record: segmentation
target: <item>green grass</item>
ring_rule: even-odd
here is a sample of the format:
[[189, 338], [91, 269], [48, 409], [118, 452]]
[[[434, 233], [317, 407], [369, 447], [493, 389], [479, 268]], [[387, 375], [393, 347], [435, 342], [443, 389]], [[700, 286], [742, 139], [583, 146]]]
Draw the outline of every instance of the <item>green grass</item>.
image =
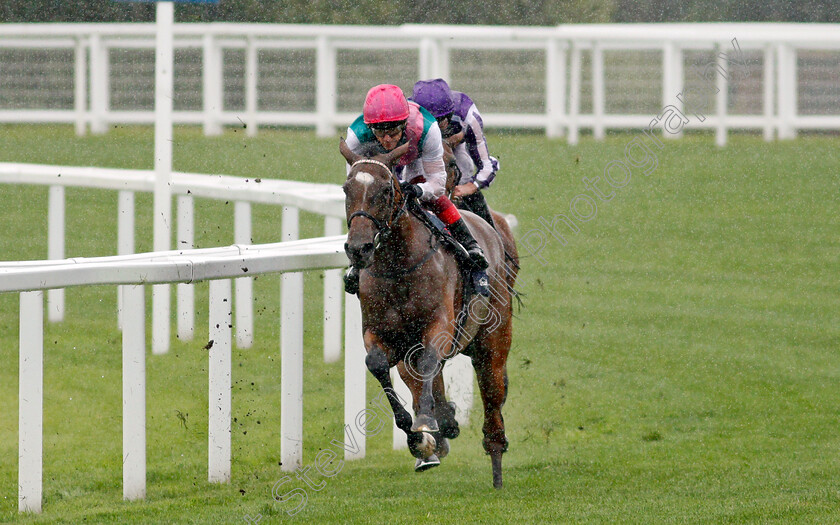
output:
[[[279, 279], [263, 276], [256, 281], [257, 343], [251, 350], [234, 349], [233, 481], [223, 486], [207, 483], [206, 312], [199, 315], [196, 340], [174, 343], [169, 355], [147, 357], [148, 488], [145, 502], [121, 501], [121, 336], [115, 326], [115, 291], [109, 287], [67, 290], [67, 321], [48, 326], [45, 339], [44, 512], [39, 516], [17, 515], [17, 295], [0, 297], [0, 521], [31, 523], [244, 523], [244, 516], [262, 514], [264, 523], [819, 523], [840, 522], [840, 413], [836, 394], [840, 373], [840, 242], [840, 152], [838, 138], [813, 136], [769, 144], [754, 136], [736, 136], [721, 150], [708, 135], [689, 135], [658, 150], [659, 168], [648, 177], [637, 173], [575, 233], [566, 233], [567, 246], [550, 239], [540, 261], [524, 256], [520, 284], [527, 305], [518, 315], [509, 363], [510, 392], [504, 414], [511, 446], [505, 457], [505, 489], [492, 490], [489, 461], [480, 447], [479, 407], [440, 468], [416, 475], [408, 452], [390, 450], [390, 431], [368, 439], [367, 459], [349, 463], [319, 491], [308, 489], [305, 509], [288, 517], [289, 503], [272, 505], [271, 489], [286, 473], [279, 468]], [[487, 197], [493, 207], [518, 215], [520, 237], [568, 207], [610, 160], [620, 158], [633, 135], [617, 134], [600, 143], [585, 139], [577, 148], [535, 134], [490, 135], [491, 147], [504, 167]], [[175, 170], [339, 183], [343, 170], [336, 139], [318, 139], [306, 131], [262, 131], [256, 139], [229, 128], [223, 137], [206, 138], [195, 128], [175, 130]], [[71, 127], [5, 126], [0, 127], [0, 161], [152, 168], [152, 128], [118, 128], [101, 137], [74, 137]], [[307, 274], [304, 399], [304, 465], [342, 433], [343, 365], [321, 362], [320, 275]], [[43, 258], [46, 253], [46, 188], [3, 186], [0, 211], [6, 228], [0, 238], [4, 259]], [[67, 256], [113, 254], [116, 244], [116, 196], [111, 192], [69, 189]], [[197, 245], [232, 244], [232, 205], [200, 199], [196, 210]], [[254, 242], [273, 242], [279, 238], [279, 210], [255, 205]], [[143, 195], [137, 205], [139, 231], [150, 231], [151, 198]], [[322, 220], [304, 213], [302, 236], [320, 235]], [[198, 285], [198, 304], [203, 304], [207, 283]], [[149, 250], [151, 238], [138, 239], [139, 250]], [[294, 477], [285, 487], [307, 487]], [[368, 398], [377, 391], [369, 377]], [[185, 428], [176, 413], [188, 414]]]

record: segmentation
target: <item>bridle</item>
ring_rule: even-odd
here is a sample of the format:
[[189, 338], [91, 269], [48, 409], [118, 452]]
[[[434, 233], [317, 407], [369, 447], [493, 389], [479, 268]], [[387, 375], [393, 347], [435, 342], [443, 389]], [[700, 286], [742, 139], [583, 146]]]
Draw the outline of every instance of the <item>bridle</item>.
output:
[[[406, 211], [406, 200], [399, 188], [399, 182], [390, 167], [380, 161], [373, 159], [360, 159], [351, 164], [351, 170], [359, 164], [372, 164], [377, 165], [385, 169], [390, 174], [390, 200], [392, 208], [390, 217], [386, 223], [384, 223], [369, 213], [363, 210], [359, 210], [351, 214], [347, 220], [347, 226], [349, 231], [353, 219], [357, 217], [363, 217], [372, 221], [377, 229], [377, 232], [374, 237], [374, 251], [378, 248], [380, 244], [390, 233], [393, 226], [397, 221]], [[397, 193], [401, 198], [401, 204], [397, 207], [396, 200]]]

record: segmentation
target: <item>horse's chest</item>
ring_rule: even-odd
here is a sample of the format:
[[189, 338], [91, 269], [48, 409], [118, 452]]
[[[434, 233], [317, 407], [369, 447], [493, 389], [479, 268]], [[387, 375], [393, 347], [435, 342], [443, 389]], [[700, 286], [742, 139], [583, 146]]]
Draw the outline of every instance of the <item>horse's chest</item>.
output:
[[420, 300], [416, 297], [412, 298], [407, 296], [394, 295], [385, 297], [372, 308], [368, 318], [371, 323], [377, 325], [378, 331], [402, 331], [431, 317], [434, 309], [430, 302]]
[[386, 308], [384, 318], [386, 323], [393, 326], [399, 324], [409, 323], [420, 318], [425, 317], [427, 308], [423, 305], [411, 301], [391, 302]]

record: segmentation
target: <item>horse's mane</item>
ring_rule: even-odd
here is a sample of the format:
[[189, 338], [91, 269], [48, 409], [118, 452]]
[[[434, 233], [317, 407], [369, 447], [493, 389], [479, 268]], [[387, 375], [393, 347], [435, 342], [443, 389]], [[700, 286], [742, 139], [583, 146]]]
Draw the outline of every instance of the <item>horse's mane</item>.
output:
[[380, 145], [378, 141], [371, 142], [361, 143], [360, 150], [356, 152], [363, 157], [369, 158], [388, 153], [386, 149]]

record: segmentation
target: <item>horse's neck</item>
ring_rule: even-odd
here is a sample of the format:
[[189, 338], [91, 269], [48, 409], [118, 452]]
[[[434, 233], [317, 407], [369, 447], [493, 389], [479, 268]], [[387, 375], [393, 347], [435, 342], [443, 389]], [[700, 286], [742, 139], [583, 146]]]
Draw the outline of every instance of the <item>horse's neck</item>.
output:
[[376, 254], [381, 256], [375, 262], [387, 267], [394, 264], [409, 265], [413, 264], [429, 251], [431, 244], [431, 232], [416, 218], [410, 212], [406, 212], [400, 217], [392, 228], [391, 234], [383, 244], [383, 249]]

